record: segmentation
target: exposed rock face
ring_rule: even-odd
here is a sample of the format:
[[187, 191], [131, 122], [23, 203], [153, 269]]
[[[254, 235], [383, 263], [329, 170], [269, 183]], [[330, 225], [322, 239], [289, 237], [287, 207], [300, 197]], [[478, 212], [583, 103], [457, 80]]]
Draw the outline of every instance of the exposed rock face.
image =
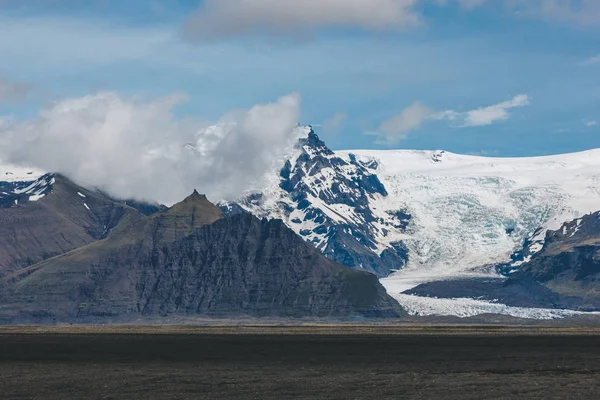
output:
[[222, 204], [223, 209], [230, 215], [246, 212], [262, 217], [282, 219], [293, 230], [331, 259], [349, 267], [370, 272], [380, 277], [388, 276], [391, 271], [402, 268], [407, 260], [407, 252], [402, 242], [384, 239], [405, 230], [411, 216], [401, 212], [382, 215], [377, 206], [378, 200], [388, 195], [386, 189], [376, 176], [364, 165], [352, 158], [346, 160], [338, 156], [310, 129], [305, 138], [301, 138], [296, 147], [296, 154], [287, 161], [276, 178], [279, 182], [277, 187], [269, 188], [262, 192], [251, 193], [235, 202]]
[[509, 278], [507, 285], [524, 284], [529, 286], [539, 284], [547, 288], [557, 295], [559, 306], [589, 310], [600, 310], [600, 213], [594, 213], [563, 225], [562, 229], [547, 232], [543, 249], [532, 257], [531, 261], [523, 265], [521, 269]]
[[132, 222], [142, 217], [139, 212], [102, 194], [88, 190], [78, 186], [63, 176], [56, 174], [47, 174], [33, 182], [5, 183], [4, 201], [0, 203], [0, 277], [17, 270], [104, 238], [121, 222], [126, 221]]
[[160, 315], [253, 316], [340, 316], [394, 317], [403, 315], [403, 310], [387, 294], [374, 275], [346, 268], [326, 258], [296, 235], [280, 221], [263, 221], [244, 213], [227, 218], [203, 196], [195, 194], [168, 210], [139, 220], [131, 224], [121, 224], [107, 238], [19, 271], [12, 275], [4, 296], [5, 305], [0, 314], [10, 320], [20, 315], [53, 317], [62, 319]]

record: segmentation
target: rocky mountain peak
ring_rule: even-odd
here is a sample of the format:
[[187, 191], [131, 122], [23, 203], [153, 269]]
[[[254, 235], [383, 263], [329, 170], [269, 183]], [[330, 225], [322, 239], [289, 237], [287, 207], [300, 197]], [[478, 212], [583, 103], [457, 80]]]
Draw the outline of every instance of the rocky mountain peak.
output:
[[[391, 214], [377, 210], [376, 203], [389, 194], [374, 172], [353, 157], [346, 159], [335, 154], [319, 137], [311, 127], [306, 127], [307, 134], [298, 140], [296, 151], [284, 164], [279, 172], [278, 187], [269, 187], [250, 193], [234, 202], [221, 205], [230, 214], [245, 211], [261, 217], [282, 219], [286, 225], [330, 258], [347, 266], [372, 272], [379, 276], [385, 276], [404, 265], [406, 255], [401, 245], [392, 238], [392, 233], [405, 229], [407, 213]], [[389, 244], [380, 245], [384, 241]]]
[[198, 193], [196, 190], [182, 201], [177, 203], [163, 213], [172, 214], [188, 214], [205, 215], [207, 218], [216, 217], [222, 218], [222, 214], [221, 210], [207, 199], [206, 195]]
[[192, 194], [179, 203], [164, 211], [152, 215], [152, 221], [154, 221], [154, 229], [162, 233], [154, 239], [170, 242], [189, 234], [195, 230], [204, 226], [209, 225], [223, 218], [224, 215], [220, 208], [209, 201], [206, 196], [194, 191]]

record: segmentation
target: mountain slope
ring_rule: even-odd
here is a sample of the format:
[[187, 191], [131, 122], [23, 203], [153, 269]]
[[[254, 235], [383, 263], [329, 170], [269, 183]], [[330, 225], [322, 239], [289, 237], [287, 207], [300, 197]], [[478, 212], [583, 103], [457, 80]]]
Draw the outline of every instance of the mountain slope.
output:
[[141, 214], [132, 208], [117, 202], [99, 193], [84, 189], [61, 175], [55, 174], [46, 174], [31, 182], [16, 182], [12, 192], [5, 191], [4, 196], [10, 200], [0, 204], [0, 277], [11, 272], [104, 238], [120, 223], [125, 221], [132, 222], [141, 218]]
[[506, 286], [522, 285], [529, 288], [541, 285], [554, 295], [554, 302], [560, 307], [588, 310], [600, 310], [600, 211], [565, 224], [558, 231], [549, 231], [546, 235], [543, 248], [521, 267], [519, 271], [510, 276]]
[[99, 319], [107, 317], [120, 318], [131, 316], [171, 315], [338, 316], [399, 316], [404, 312], [372, 275], [348, 269], [329, 260], [299, 238], [280, 221], [262, 221], [245, 213], [224, 219], [220, 209], [208, 202], [204, 196], [194, 194], [166, 211], [143, 218], [132, 224], [122, 224], [107, 238], [38, 264], [13, 274], [4, 298], [5, 305], [0, 315], [9, 320], [23, 316], [40, 316], [64, 319], [77, 318]]

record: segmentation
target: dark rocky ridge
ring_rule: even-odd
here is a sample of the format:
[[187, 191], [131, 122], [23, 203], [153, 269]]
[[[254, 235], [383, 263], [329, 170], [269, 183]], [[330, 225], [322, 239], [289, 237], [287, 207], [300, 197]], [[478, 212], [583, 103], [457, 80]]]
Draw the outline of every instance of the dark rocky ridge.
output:
[[203, 195], [195, 194], [168, 210], [131, 222], [122, 223], [106, 238], [13, 273], [6, 283], [0, 315], [5, 321], [13, 322], [23, 318], [99, 321], [108, 318], [162, 315], [251, 316], [336, 317], [396, 317], [405, 314], [399, 305], [391, 298], [373, 275], [344, 267], [326, 258], [296, 235], [280, 221], [262, 221], [248, 214], [224, 218], [220, 209], [210, 203]]
[[[48, 174], [33, 182], [16, 184], [22, 191], [29, 187], [28, 193], [16, 193], [11, 196], [9, 202], [0, 207], [0, 277], [17, 270], [104, 238], [122, 221], [134, 221], [142, 217], [139, 212], [100, 193], [84, 189], [63, 176], [58, 174]], [[36, 201], [30, 201], [30, 195], [35, 192], [44, 196]]]

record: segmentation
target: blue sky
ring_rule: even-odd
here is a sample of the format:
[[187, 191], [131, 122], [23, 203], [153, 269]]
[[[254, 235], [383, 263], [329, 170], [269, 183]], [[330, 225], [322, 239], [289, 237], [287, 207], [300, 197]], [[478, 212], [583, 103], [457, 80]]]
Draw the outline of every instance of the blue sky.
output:
[[483, 0], [372, 0], [362, 9], [348, 10], [341, 0], [306, 1], [304, 10], [296, 1], [253, 0], [240, 12], [238, 0], [221, 0], [207, 4], [197, 1], [150, 1], [0, 0], [0, 115], [18, 121], [29, 120], [50, 103], [106, 91], [115, 92], [124, 98], [154, 99], [184, 92], [189, 100], [175, 108], [178, 116], [215, 121], [232, 109], [248, 108], [296, 91], [302, 98], [300, 124], [311, 124], [333, 149], [369, 148], [443, 149], [454, 152], [501, 156], [525, 156], [568, 152], [600, 147], [600, 6], [598, 1], [574, 0], [487, 1]]

